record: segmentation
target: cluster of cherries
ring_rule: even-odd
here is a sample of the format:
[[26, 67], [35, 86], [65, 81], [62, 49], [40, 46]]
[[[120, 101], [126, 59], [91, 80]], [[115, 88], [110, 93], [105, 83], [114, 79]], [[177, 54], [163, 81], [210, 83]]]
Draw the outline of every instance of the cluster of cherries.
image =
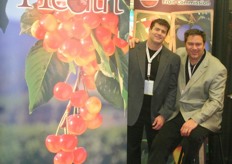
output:
[[38, 8], [39, 4], [43, 2], [43, 0], [38, 0], [37, 5], [36, 5], [38, 9], [42, 14], [39, 20], [36, 20], [33, 24], [31, 28], [31, 32], [32, 36], [38, 39], [43, 39], [43, 47], [49, 52], [56, 52], [59, 59], [64, 62], [70, 62], [74, 61], [78, 66], [82, 66], [86, 65], [95, 60], [96, 60], [95, 47], [92, 40], [92, 37], [95, 37], [100, 44], [106, 56], [110, 56], [115, 53], [116, 47], [121, 48], [124, 52], [128, 52], [128, 43], [124, 40], [118, 37], [118, 25], [119, 19], [117, 14], [116, 16], [113, 12], [103, 13], [97, 13], [89, 12], [81, 14], [75, 14], [68, 10], [62, 11], [42, 10]]
[[75, 107], [76, 111], [75, 110], [74, 114], [69, 115], [70, 109], [68, 106], [66, 110], [58, 128], [66, 128], [66, 134], [59, 135], [57, 134], [51, 134], [46, 137], [45, 144], [48, 150], [52, 153], [56, 153], [54, 160], [54, 164], [73, 164], [71, 163], [79, 164], [84, 163], [87, 157], [87, 152], [84, 147], [78, 147], [78, 137], [82, 134], [88, 129], [95, 129], [101, 126], [102, 122], [102, 117], [100, 113], [101, 107], [102, 109], [102, 104], [99, 98], [94, 96], [89, 96], [86, 90], [81, 90], [73, 91], [72, 86], [64, 82], [59, 82], [54, 86], [53, 93], [55, 98], [61, 101], [69, 101], [71, 106]]
[[[48, 150], [52, 153], [56, 153], [54, 159], [54, 164], [79, 164], [84, 163], [87, 157], [87, 152], [84, 147], [78, 147], [78, 137], [88, 129], [95, 129], [101, 126], [102, 122], [102, 117], [100, 113], [102, 106], [101, 101], [98, 97], [89, 95], [87, 91], [96, 89], [94, 81], [95, 73], [99, 70], [96, 58], [96, 46], [94, 42], [98, 41], [98, 46], [101, 46], [102, 50], [107, 57], [114, 55], [117, 46], [126, 54], [128, 50], [128, 43], [124, 40], [118, 37], [118, 24], [119, 20], [118, 16], [111, 12], [105, 13], [95, 13], [91, 12], [80, 14], [75, 14], [68, 10], [62, 11], [44, 10], [39, 7], [43, 5], [43, 0], [38, 0], [34, 5], [40, 16], [38, 20], [35, 20], [31, 27], [31, 35], [37, 39], [43, 41], [43, 48], [47, 51], [56, 54], [58, 59], [63, 62], [68, 63], [73, 62], [81, 71], [77, 81], [81, 81], [84, 85], [84, 89], [80, 89], [76, 86], [73, 87], [69, 84], [65, 82], [58, 82], [54, 87], [53, 91], [54, 97], [60, 101], [69, 101], [67, 107], [58, 127], [56, 134], [48, 135], [45, 141], [45, 144]], [[57, 131], [62, 127], [66, 133], [60, 135]], [[64, 2], [59, 2], [60, 6], [65, 5]], [[70, 114], [72, 107], [74, 112]]]

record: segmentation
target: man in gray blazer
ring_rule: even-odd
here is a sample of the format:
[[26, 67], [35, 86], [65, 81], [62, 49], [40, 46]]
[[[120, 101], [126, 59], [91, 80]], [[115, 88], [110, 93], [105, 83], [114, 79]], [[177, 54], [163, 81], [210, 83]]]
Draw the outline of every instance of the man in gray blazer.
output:
[[149, 149], [156, 133], [162, 127], [164, 123], [173, 113], [173, 108], [175, 104], [177, 87], [177, 82], [180, 63], [180, 57], [167, 49], [163, 44], [163, 42], [168, 33], [170, 26], [166, 20], [162, 19], [157, 19], [151, 22], [147, 41], [136, 44], [135, 48], [130, 49], [129, 54], [129, 62], [128, 85], [128, 118], [127, 145], [127, 164], [141, 164], [141, 143], [143, 136], [143, 131], [145, 130]]
[[223, 107], [224, 97], [227, 75], [227, 70], [220, 61], [205, 50], [205, 45], [206, 37], [204, 32], [196, 29], [190, 29], [185, 34], [185, 49], [179, 49], [176, 53], [180, 55], [181, 59], [180, 73], [178, 79], [178, 88], [177, 93], [176, 112], [172, 115], [173, 119], [167, 122], [153, 141], [151, 149], [152, 153], [149, 158], [148, 164], [166, 164], [169, 155], [181, 142], [184, 153], [182, 163], [185, 164], [199, 163], [196, 161], [200, 147], [206, 137], [211, 133], [220, 130], [221, 126]]

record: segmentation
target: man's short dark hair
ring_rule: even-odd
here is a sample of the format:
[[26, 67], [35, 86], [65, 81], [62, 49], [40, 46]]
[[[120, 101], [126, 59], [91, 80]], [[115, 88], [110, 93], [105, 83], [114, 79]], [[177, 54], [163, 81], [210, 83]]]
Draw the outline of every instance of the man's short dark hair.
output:
[[167, 27], [167, 33], [168, 33], [170, 29], [170, 25], [167, 20], [160, 18], [153, 20], [150, 25], [150, 29], [152, 29], [156, 23], [157, 23], [163, 26]]
[[189, 36], [196, 35], [198, 35], [202, 37], [204, 44], [206, 41], [206, 36], [205, 32], [197, 29], [190, 29], [186, 31], [184, 35], [184, 41], [186, 42]]

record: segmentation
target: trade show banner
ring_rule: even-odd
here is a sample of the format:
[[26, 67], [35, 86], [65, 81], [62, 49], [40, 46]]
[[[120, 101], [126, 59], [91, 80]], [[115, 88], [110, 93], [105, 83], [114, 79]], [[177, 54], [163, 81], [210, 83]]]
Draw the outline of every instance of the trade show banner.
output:
[[[132, 30], [130, 33], [134, 37], [138, 38], [142, 41], [146, 40], [151, 21], [158, 18], [162, 18], [167, 20], [171, 26], [170, 31], [164, 42], [164, 45], [174, 52], [179, 48], [184, 48], [184, 33], [189, 29], [198, 29], [204, 31], [206, 34], [206, 50], [211, 51], [212, 49], [213, 26], [214, 10], [213, 11], [214, 5], [214, 0], [138, 0], [134, 0], [134, 22]], [[177, 162], [179, 157], [180, 149], [182, 147], [178, 147], [173, 153], [173, 156], [170, 156], [169, 163]], [[146, 164], [147, 154], [146, 140], [144, 140], [143, 145], [143, 163]], [[202, 160], [200, 155], [200, 162]]]
[[214, 13], [213, 8], [214, 4], [214, 0], [139, 0], [134, 2], [134, 31], [135, 37], [140, 38], [138, 39], [144, 40], [147, 38], [147, 34], [149, 27], [150, 23], [153, 19], [160, 18], [164, 18], [170, 23], [171, 27], [169, 34], [166, 39], [165, 44], [169, 49], [175, 52], [177, 48], [184, 46], [184, 35], [185, 31], [191, 28], [194, 28], [202, 30], [207, 34], [206, 49], [211, 51], [212, 42], [213, 26], [213, 21]]
[[0, 163], [5, 164], [9, 163], [28, 164], [73, 164], [79, 164], [83, 163], [90, 164], [119, 164], [126, 163], [126, 132], [127, 84], [127, 57], [129, 48], [127, 42], [129, 35], [129, 8], [130, 2], [126, 0], [19, 0], [15, 1], [1, 0], [0, 5], [0, 70], [1, 74], [0, 87]]

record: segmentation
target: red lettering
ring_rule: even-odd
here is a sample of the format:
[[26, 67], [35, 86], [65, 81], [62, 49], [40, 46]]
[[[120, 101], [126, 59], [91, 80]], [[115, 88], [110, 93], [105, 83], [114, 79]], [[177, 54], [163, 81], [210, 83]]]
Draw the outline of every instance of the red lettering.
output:
[[114, 5], [113, 12], [118, 15], [122, 14], [123, 12], [124, 14], [124, 10], [120, 10], [119, 5], [119, 0], [114, 0]]
[[[57, 2], [57, 0], [38, 0], [37, 3], [38, 9], [47, 10], [57, 10], [62, 11], [68, 9], [66, 8], [70, 9], [73, 12], [77, 14], [81, 14], [86, 12], [101, 13], [108, 13], [110, 9], [109, 2], [109, 0], [68, 0], [65, 2], [63, 1]], [[117, 15], [124, 13], [124, 10], [120, 9], [120, 0], [113, 0], [113, 3], [111, 7], [113, 8], [113, 13]], [[28, 1], [30, 0], [23, 0], [22, 4], [17, 7], [32, 8], [33, 8], [33, 6], [28, 4]]]
[[28, 0], [23, 0], [23, 2], [20, 6], [19, 4], [18, 7], [29, 8], [33, 8], [33, 6], [32, 5], [28, 5]]
[[96, 13], [101, 13], [99, 12], [107, 13], [109, 10], [109, 6], [107, 2], [109, 0], [92, 0], [93, 2], [92, 10]]
[[[37, 0], [38, 9], [52, 10], [52, 9], [49, 5], [49, 0], [39, 0], [38, 2]], [[43, 4], [43, 2], [44, 2], [44, 3]]]
[[58, 4], [57, 5], [56, 0], [52, 0], [52, 4], [53, 8], [60, 11], [61, 9], [61, 11], [67, 9], [67, 4], [65, 2], [61, 2]]

